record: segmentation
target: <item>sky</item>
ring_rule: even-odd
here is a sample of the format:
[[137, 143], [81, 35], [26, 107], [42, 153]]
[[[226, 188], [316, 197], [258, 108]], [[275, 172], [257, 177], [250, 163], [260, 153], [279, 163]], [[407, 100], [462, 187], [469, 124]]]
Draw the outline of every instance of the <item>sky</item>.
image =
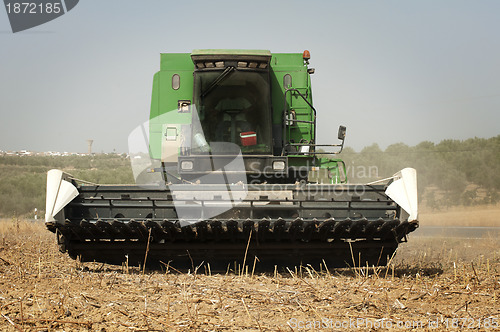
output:
[[160, 53], [181, 52], [207, 48], [268, 49], [272, 52], [301, 52], [306, 49], [311, 53], [310, 65], [317, 70], [312, 77], [314, 105], [318, 112], [318, 143], [337, 143], [336, 134], [339, 124], [347, 127], [346, 145], [358, 150], [377, 142], [382, 148], [400, 142], [413, 146], [423, 141], [439, 142], [444, 139], [486, 138], [500, 135], [500, 1], [425, 1], [294, 1], [175, 1], [153, 0], [132, 1], [116, 0], [82, 0], [68, 13], [43, 25], [22, 32], [12, 33], [5, 9], [0, 8], [0, 150], [14, 150], [87, 152], [87, 139], [94, 139], [93, 152], [126, 152], [129, 132], [148, 119], [153, 75], [159, 69]]

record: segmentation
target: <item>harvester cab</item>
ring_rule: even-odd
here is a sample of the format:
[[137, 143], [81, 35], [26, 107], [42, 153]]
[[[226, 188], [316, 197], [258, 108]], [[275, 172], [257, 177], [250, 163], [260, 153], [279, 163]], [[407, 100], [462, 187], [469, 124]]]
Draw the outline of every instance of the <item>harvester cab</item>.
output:
[[[418, 227], [416, 171], [408, 167], [387, 179], [368, 184], [347, 184], [345, 162], [334, 156], [342, 151], [347, 128], [339, 126], [337, 144], [318, 144], [316, 136], [317, 112], [313, 105], [309, 63], [310, 53], [273, 53], [263, 50], [195, 50], [191, 53], [161, 53], [160, 71], [154, 75], [150, 119], [146, 126], [140, 126], [129, 138], [129, 145], [146, 147], [136, 155], [131, 152], [131, 161], [141, 161], [141, 168], [134, 167], [135, 185], [98, 185], [79, 180], [56, 169], [48, 173], [46, 226], [56, 234], [61, 251], [85, 261], [92, 260], [119, 264], [126, 259], [131, 263], [166, 262], [179, 266], [205, 263], [226, 268], [228, 263], [259, 260], [262, 266], [312, 264], [325, 264], [332, 266], [385, 264], [407, 235]], [[148, 137], [147, 142], [137, 143], [136, 137]]]
[[[178, 167], [178, 179], [190, 181], [203, 177], [203, 181], [212, 181], [206, 175], [215, 171], [209, 161], [213, 159], [223, 160], [225, 155], [241, 153], [245, 164], [244, 173], [249, 183], [293, 183], [297, 181], [311, 182], [310, 176], [312, 171], [321, 169], [326, 172], [321, 180], [331, 183], [346, 183], [345, 166], [341, 160], [319, 157], [320, 153], [324, 155], [326, 147], [342, 147], [345, 135], [345, 127], [341, 127], [339, 134], [342, 144], [326, 145], [316, 145], [316, 111], [312, 104], [312, 93], [310, 75], [312, 71], [308, 68], [309, 52], [302, 54], [272, 54], [268, 51], [258, 50], [196, 50], [189, 54], [162, 54], [162, 69], [155, 78], [153, 99], [159, 101], [152, 104], [150, 133], [152, 138], [150, 144], [153, 158], [161, 158], [164, 170]], [[178, 69], [181, 62], [187, 68], [185, 72]], [[181, 90], [182, 85], [187, 83], [190, 89]], [[177, 139], [175, 132], [182, 136]], [[171, 80], [171, 85], [163, 83]]]

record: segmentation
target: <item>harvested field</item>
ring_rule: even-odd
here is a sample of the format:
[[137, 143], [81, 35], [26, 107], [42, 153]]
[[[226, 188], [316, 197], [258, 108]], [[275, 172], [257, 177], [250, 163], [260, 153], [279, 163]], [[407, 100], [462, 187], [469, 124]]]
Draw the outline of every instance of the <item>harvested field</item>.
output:
[[74, 261], [57, 250], [53, 234], [45, 230], [43, 223], [0, 221], [0, 331], [228, 331], [241, 330], [264, 331], [335, 330], [456, 330], [460, 327], [484, 331], [498, 329], [500, 317], [500, 241], [497, 237], [482, 240], [410, 238], [387, 268], [359, 268], [326, 271], [325, 267], [304, 267], [286, 271], [271, 271], [266, 274], [251, 274], [251, 264], [248, 274], [239, 275], [233, 272], [212, 275], [204, 266], [196, 273], [178, 273], [172, 269], [168, 271], [143, 271], [136, 267], [124, 267]]
[[500, 215], [500, 205], [483, 205], [468, 207], [461, 206], [450, 208], [449, 210], [435, 211], [425, 207], [419, 211], [419, 218], [421, 226], [457, 226], [480, 227], [496, 227], [500, 226], [500, 221], [498, 216]]

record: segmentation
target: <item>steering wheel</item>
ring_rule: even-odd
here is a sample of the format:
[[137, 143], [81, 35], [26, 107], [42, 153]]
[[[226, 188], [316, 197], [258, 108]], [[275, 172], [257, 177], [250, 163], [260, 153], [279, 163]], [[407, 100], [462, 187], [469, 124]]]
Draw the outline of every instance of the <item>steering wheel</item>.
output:
[[237, 143], [236, 140], [237, 140], [236, 133], [236, 116], [242, 112], [244, 110], [242, 109], [226, 109], [222, 111], [227, 114], [231, 117], [231, 142], [233, 143]]
[[227, 109], [223, 110], [223, 112], [231, 116], [236, 115], [242, 112], [244, 110], [242, 109]]

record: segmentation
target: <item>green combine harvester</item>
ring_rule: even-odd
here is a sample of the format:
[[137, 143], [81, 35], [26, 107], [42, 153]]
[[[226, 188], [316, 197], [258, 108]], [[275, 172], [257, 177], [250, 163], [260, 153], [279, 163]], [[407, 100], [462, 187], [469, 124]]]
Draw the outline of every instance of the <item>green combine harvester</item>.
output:
[[260, 266], [284, 266], [325, 264], [329, 267], [352, 265], [382, 265], [418, 226], [416, 171], [411, 168], [403, 169], [392, 177], [368, 184], [348, 184], [344, 161], [335, 157], [343, 148], [346, 128], [340, 125], [337, 137], [339, 144], [317, 145], [317, 112], [313, 105], [310, 75], [315, 71], [309, 67], [310, 53], [273, 53], [263, 50], [195, 50], [191, 53], [161, 53], [160, 71], [154, 75], [150, 117], [148, 123], [137, 128], [129, 137], [129, 147], [136, 185], [98, 185], [79, 180], [59, 170], [49, 170], [47, 188], [46, 227], [55, 233], [60, 250], [82, 260], [120, 264], [125, 261], [131, 264], [162, 263], [180, 267], [194, 267], [208, 262], [214, 268], [225, 268], [230, 264], [246, 265], [255, 262]]

